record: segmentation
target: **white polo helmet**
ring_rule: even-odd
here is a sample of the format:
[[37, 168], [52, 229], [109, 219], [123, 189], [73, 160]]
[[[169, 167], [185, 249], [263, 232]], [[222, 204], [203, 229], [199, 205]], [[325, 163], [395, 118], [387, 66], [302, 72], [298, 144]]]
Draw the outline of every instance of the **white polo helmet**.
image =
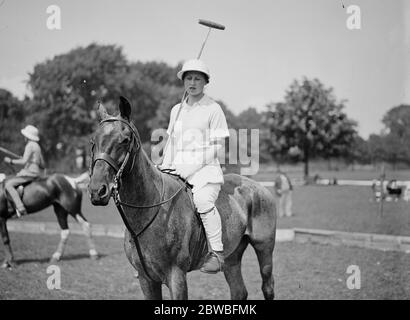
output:
[[37, 128], [31, 125], [27, 125], [26, 127], [21, 130], [21, 132], [24, 136], [30, 140], [37, 141], [37, 143], [40, 139], [39, 136], [39, 132]]
[[210, 73], [209, 70], [203, 61], [198, 59], [192, 59], [185, 62], [182, 68], [177, 74], [178, 79], [182, 80], [183, 78], [184, 73], [188, 71], [196, 71], [204, 73], [208, 78], [208, 81], [210, 77]]

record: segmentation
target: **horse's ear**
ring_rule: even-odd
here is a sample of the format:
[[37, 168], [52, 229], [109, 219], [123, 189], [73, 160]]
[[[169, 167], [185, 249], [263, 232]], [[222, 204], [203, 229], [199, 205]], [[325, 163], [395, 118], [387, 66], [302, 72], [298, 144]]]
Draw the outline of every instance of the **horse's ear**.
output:
[[102, 103], [100, 102], [102, 101], [97, 101], [98, 108], [97, 113], [100, 120], [103, 120], [109, 117], [109, 115], [106, 109]]
[[119, 105], [120, 113], [121, 117], [127, 120], [131, 119], [130, 118], [131, 112], [131, 105], [127, 98], [123, 97], [125, 96], [120, 96], [120, 101]]

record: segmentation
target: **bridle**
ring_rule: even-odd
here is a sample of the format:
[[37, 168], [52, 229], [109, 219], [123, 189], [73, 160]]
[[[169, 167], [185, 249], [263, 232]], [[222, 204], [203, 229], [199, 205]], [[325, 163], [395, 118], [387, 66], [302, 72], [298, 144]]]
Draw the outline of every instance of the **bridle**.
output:
[[97, 161], [101, 160], [105, 162], [114, 170], [115, 174], [114, 179], [114, 183], [112, 195], [115, 202], [119, 201], [119, 182], [121, 181], [122, 175], [127, 164], [130, 158], [133, 147], [135, 142], [137, 147], [132, 160], [132, 165], [130, 171], [133, 169], [137, 152], [141, 146], [138, 142], [138, 138], [139, 136], [136, 129], [133, 124], [123, 119], [115, 117], [110, 117], [100, 121], [100, 127], [105, 123], [118, 121], [126, 124], [132, 133], [132, 138], [128, 145], [127, 152], [125, 156], [124, 160], [121, 165], [118, 165], [117, 161], [112, 158], [108, 153], [103, 152], [98, 154], [94, 156], [94, 151], [95, 145], [92, 141], [91, 153], [90, 172], [90, 177], [92, 176], [94, 167]]
[[114, 200], [115, 204], [123, 205], [128, 207], [140, 209], [147, 209], [157, 207], [162, 205], [172, 200], [185, 186], [181, 186], [173, 196], [166, 200], [162, 200], [165, 194], [165, 190], [164, 175], [161, 175], [162, 179], [162, 190], [160, 199], [161, 199], [159, 203], [154, 204], [150, 205], [135, 205], [127, 203], [121, 201], [119, 197], [119, 191], [122, 175], [127, 164], [130, 158], [134, 143], [134, 141], [137, 146], [136, 151], [135, 151], [132, 159], [132, 163], [131, 167], [129, 171], [131, 172], [134, 166], [137, 152], [141, 148], [139, 141], [140, 141], [139, 136], [135, 127], [132, 123], [126, 120], [116, 117], [110, 117], [105, 119], [100, 122], [100, 127], [105, 123], [118, 121], [123, 123], [128, 126], [132, 133], [132, 138], [128, 146], [126, 155], [121, 165], [118, 165], [117, 161], [112, 158], [108, 153], [98, 153], [94, 158], [94, 151], [95, 143], [92, 144], [92, 149], [91, 154], [92, 160], [90, 163], [90, 177], [92, 176], [95, 163], [99, 160], [103, 161], [110, 165], [115, 172], [114, 180], [113, 189], [111, 194]]
[[[141, 146], [139, 142], [140, 141], [138, 133], [134, 125], [130, 122], [124, 119], [116, 117], [110, 117], [100, 121], [100, 127], [105, 123], [118, 121], [128, 126], [132, 133], [132, 137], [127, 148], [127, 152], [121, 166], [108, 153], [102, 152], [94, 156], [95, 143], [92, 143], [91, 152], [90, 173], [90, 177], [92, 176], [94, 167], [97, 161], [101, 160], [105, 162], [115, 171], [114, 182], [112, 189], [111, 195], [120, 214], [128, 230], [133, 237], [142, 266], [145, 273], [152, 281], [156, 281], [149, 275], [142, 253], [138, 239], [138, 236], [142, 234], [152, 223], [154, 221], [160, 210], [160, 206], [170, 201], [180, 193], [187, 185], [182, 185], [170, 198], [163, 200], [165, 192], [165, 187], [164, 174], [161, 174], [162, 190], [160, 196], [160, 202], [150, 205], [136, 205], [123, 202], [120, 199], [119, 191], [121, 179], [124, 171], [131, 156], [134, 145], [136, 145], [136, 149], [132, 157], [132, 164], [129, 171], [131, 172], [134, 166], [136, 155]], [[148, 209], [158, 207], [158, 209], [148, 223], [137, 233], [132, 228], [122, 208], [122, 206], [139, 209]]]

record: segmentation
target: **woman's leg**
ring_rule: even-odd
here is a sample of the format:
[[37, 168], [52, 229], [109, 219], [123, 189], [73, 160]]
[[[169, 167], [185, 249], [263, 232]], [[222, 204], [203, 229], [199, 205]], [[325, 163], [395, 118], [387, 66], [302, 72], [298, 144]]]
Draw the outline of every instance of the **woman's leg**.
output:
[[22, 214], [27, 214], [27, 212], [25, 207], [16, 189], [16, 187], [26, 182], [26, 178], [17, 176], [7, 180], [5, 184], [5, 188], [9, 194], [13, 201], [17, 210]]
[[201, 217], [212, 253], [205, 262], [203, 267], [201, 269], [202, 272], [215, 273], [221, 271], [223, 263], [223, 254], [222, 231], [221, 218], [218, 209], [214, 206], [221, 187], [220, 184], [208, 184], [203, 187], [194, 193], [194, 202]]
[[288, 191], [286, 195], [286, 215], [287, 217], [291, 217], [292, 215], [292, 191]]

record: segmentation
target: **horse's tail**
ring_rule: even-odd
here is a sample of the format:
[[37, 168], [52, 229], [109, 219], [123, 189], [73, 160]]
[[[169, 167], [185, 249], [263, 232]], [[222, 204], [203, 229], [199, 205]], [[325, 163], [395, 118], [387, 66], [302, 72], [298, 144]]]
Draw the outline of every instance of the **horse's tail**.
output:
[[65, 175], [64, 176], [74, 189], [80, 189], [85, 187], [89, 181], [90, 177], [88, 172], [85, 172], [79, 176], [75, 178], [70, 177]]

